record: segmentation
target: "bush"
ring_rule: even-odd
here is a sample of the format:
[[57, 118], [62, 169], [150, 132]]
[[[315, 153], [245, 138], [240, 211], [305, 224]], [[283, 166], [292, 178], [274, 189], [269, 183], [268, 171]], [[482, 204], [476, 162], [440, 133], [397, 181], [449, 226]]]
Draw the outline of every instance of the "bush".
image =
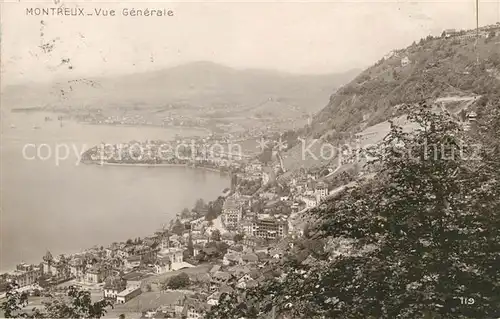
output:
[[178, 275], [170, 278], [165, 281], [162, 286], [164, 290], [169, 289], [174, 289], [172, 290], [188, 287], [190, 283], [190, 279], [188, 275], [183, 272]]

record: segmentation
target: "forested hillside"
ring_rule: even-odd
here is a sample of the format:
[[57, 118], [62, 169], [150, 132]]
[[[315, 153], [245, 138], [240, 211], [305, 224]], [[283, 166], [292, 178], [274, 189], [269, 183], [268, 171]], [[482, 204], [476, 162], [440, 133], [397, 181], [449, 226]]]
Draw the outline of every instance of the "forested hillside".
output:
[[[452, 112], [461, 107], [471, 99], [477, 98], [477, 102], [485, 104], [484, 98], [500, 93], [500, 28], [479, 39], [476, 46], [474, 37], [440, 37], [436, 38], [428, 37], [404, 49], [392, 51], [358, 76], [348, 84], [338, 89], [330, 98], [328, 103], [299, 134], [308, 141], [301, 143], [297, 141], [284, 155], [286, 169], [290, 171], [302, 167], [311, 167], [336, 166], [337, 157], [313, 159], [303, 157], [303, 148], [309, 146], [315, 138], [335, 145], [349, 143], [357, 133], [367, 130], [376, 130], [380, 127], [385, 127], [385, 131], [379, 132], [381, 137], [387, 133], [388, 123], [381, 123], [399, 114], [395, 106], [405, 103], [413, 103], [422, 99], [433, 100], [440, 98]], [[318, 142], [310, 148], [312, 153], [319, 154], [322, 143]], [[473, 104], [471, 108], [477, 107], [477, 103]]]
[[[402, 50], [394, 51], [392, 56], [384, 58], [363, 72], [350, 83], [337, 91], [331, 98], [328, 104], [315, 118], [312, 123], [314, 134], [320, 134], [330, 129], [334, 129], [339, 132], [348, 131], [363, 121], [363, 115], [367, 121], [367, 125], [373, 125], [388, 119], [394, 113], [393, 106], [403, 103], [409, 103], [417, 101], [423, 98], [435, 98], [447, 96], [481, 95], [500, 90], [500, 36], [496, 35], [485, 38], [480, 38], [476, 47], [474, 38], [463, 40], [443, 37], [437, 38], [430, 37]], [[405, 66], [405, 57], [409, 60]]]

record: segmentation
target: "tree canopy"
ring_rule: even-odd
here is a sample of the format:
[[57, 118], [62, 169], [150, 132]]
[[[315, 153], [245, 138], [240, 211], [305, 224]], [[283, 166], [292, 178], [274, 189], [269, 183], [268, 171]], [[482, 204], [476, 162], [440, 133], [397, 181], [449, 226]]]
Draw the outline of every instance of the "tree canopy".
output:
[[162, 287], [165, 289], [178, 289], [187, 287], [190, 283], [190, 279], [188, 274], [187, 274], [183, 272], [166, 280]]

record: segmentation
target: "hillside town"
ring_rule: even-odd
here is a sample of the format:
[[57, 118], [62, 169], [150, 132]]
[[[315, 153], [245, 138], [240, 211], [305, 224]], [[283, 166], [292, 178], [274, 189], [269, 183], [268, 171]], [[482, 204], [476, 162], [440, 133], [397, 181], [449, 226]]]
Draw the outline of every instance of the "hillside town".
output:
[[[54, 256], [48, 251], [43, 257], [41, 264], [29, 265], [25, 263], [18, 264], [14, 271], [1, 275], [3, 291], [9, 281], [15, 281], [23, 290], [28, 291], [34, 296], [43, 296], [45, 290], [63, 291], [70, 285], [76, 285], [92, 292], [95, 298], [101, 297], [112, 301], [117, 304], [127, 304], [143, 295], [176, 293], [175, 289], [168, 289], [168, 279], [188, 273], [188, 279], [182, 289], [183, 295], [168, 305], [162, 304], [159, 308], [143, 310], [143, 317], [158, 318], [159, 312], [169, 316], [180, 317], [188, 312], [188, 318], [202, 318], [205, 311], [217, 303], [221, 293], [230, 290], [233, 283], [242, 289], [266, 280], [263, 269], [272, 266], [293, 241], [302, 235], [303, 225], [295, 217], [300, 213], [317, 206], [335, 192], [334, 185], [319, 181], [319, 172], [295, 172], [286, 185], [271, 182], [264, 165], [257, 158], [243, 161], [227, 161], [210, 162], [217, 168], [231, 169], [231, 187], [224, 190], [215, 201], [207, 203], [200, 199], [192, 210], [186, 209], [167, 225], [159, 226], [159, 230], [149, 236], [113, 243], [106, 247], [94, 247], [77, 254]], [[273, 173], [280, 173], [279, 164]]]

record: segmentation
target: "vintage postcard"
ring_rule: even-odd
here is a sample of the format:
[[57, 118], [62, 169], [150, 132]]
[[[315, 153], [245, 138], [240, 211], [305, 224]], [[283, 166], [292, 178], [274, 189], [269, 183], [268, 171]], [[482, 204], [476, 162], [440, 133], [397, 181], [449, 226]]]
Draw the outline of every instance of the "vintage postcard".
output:
[[0, 229], [0, 318], [276, 318], [409, 318], [500, 318], [500, 0], [460, 0], [426, 1], [393, 0], [253, 1], [5, 0], [0, 3], [1, 90]]

